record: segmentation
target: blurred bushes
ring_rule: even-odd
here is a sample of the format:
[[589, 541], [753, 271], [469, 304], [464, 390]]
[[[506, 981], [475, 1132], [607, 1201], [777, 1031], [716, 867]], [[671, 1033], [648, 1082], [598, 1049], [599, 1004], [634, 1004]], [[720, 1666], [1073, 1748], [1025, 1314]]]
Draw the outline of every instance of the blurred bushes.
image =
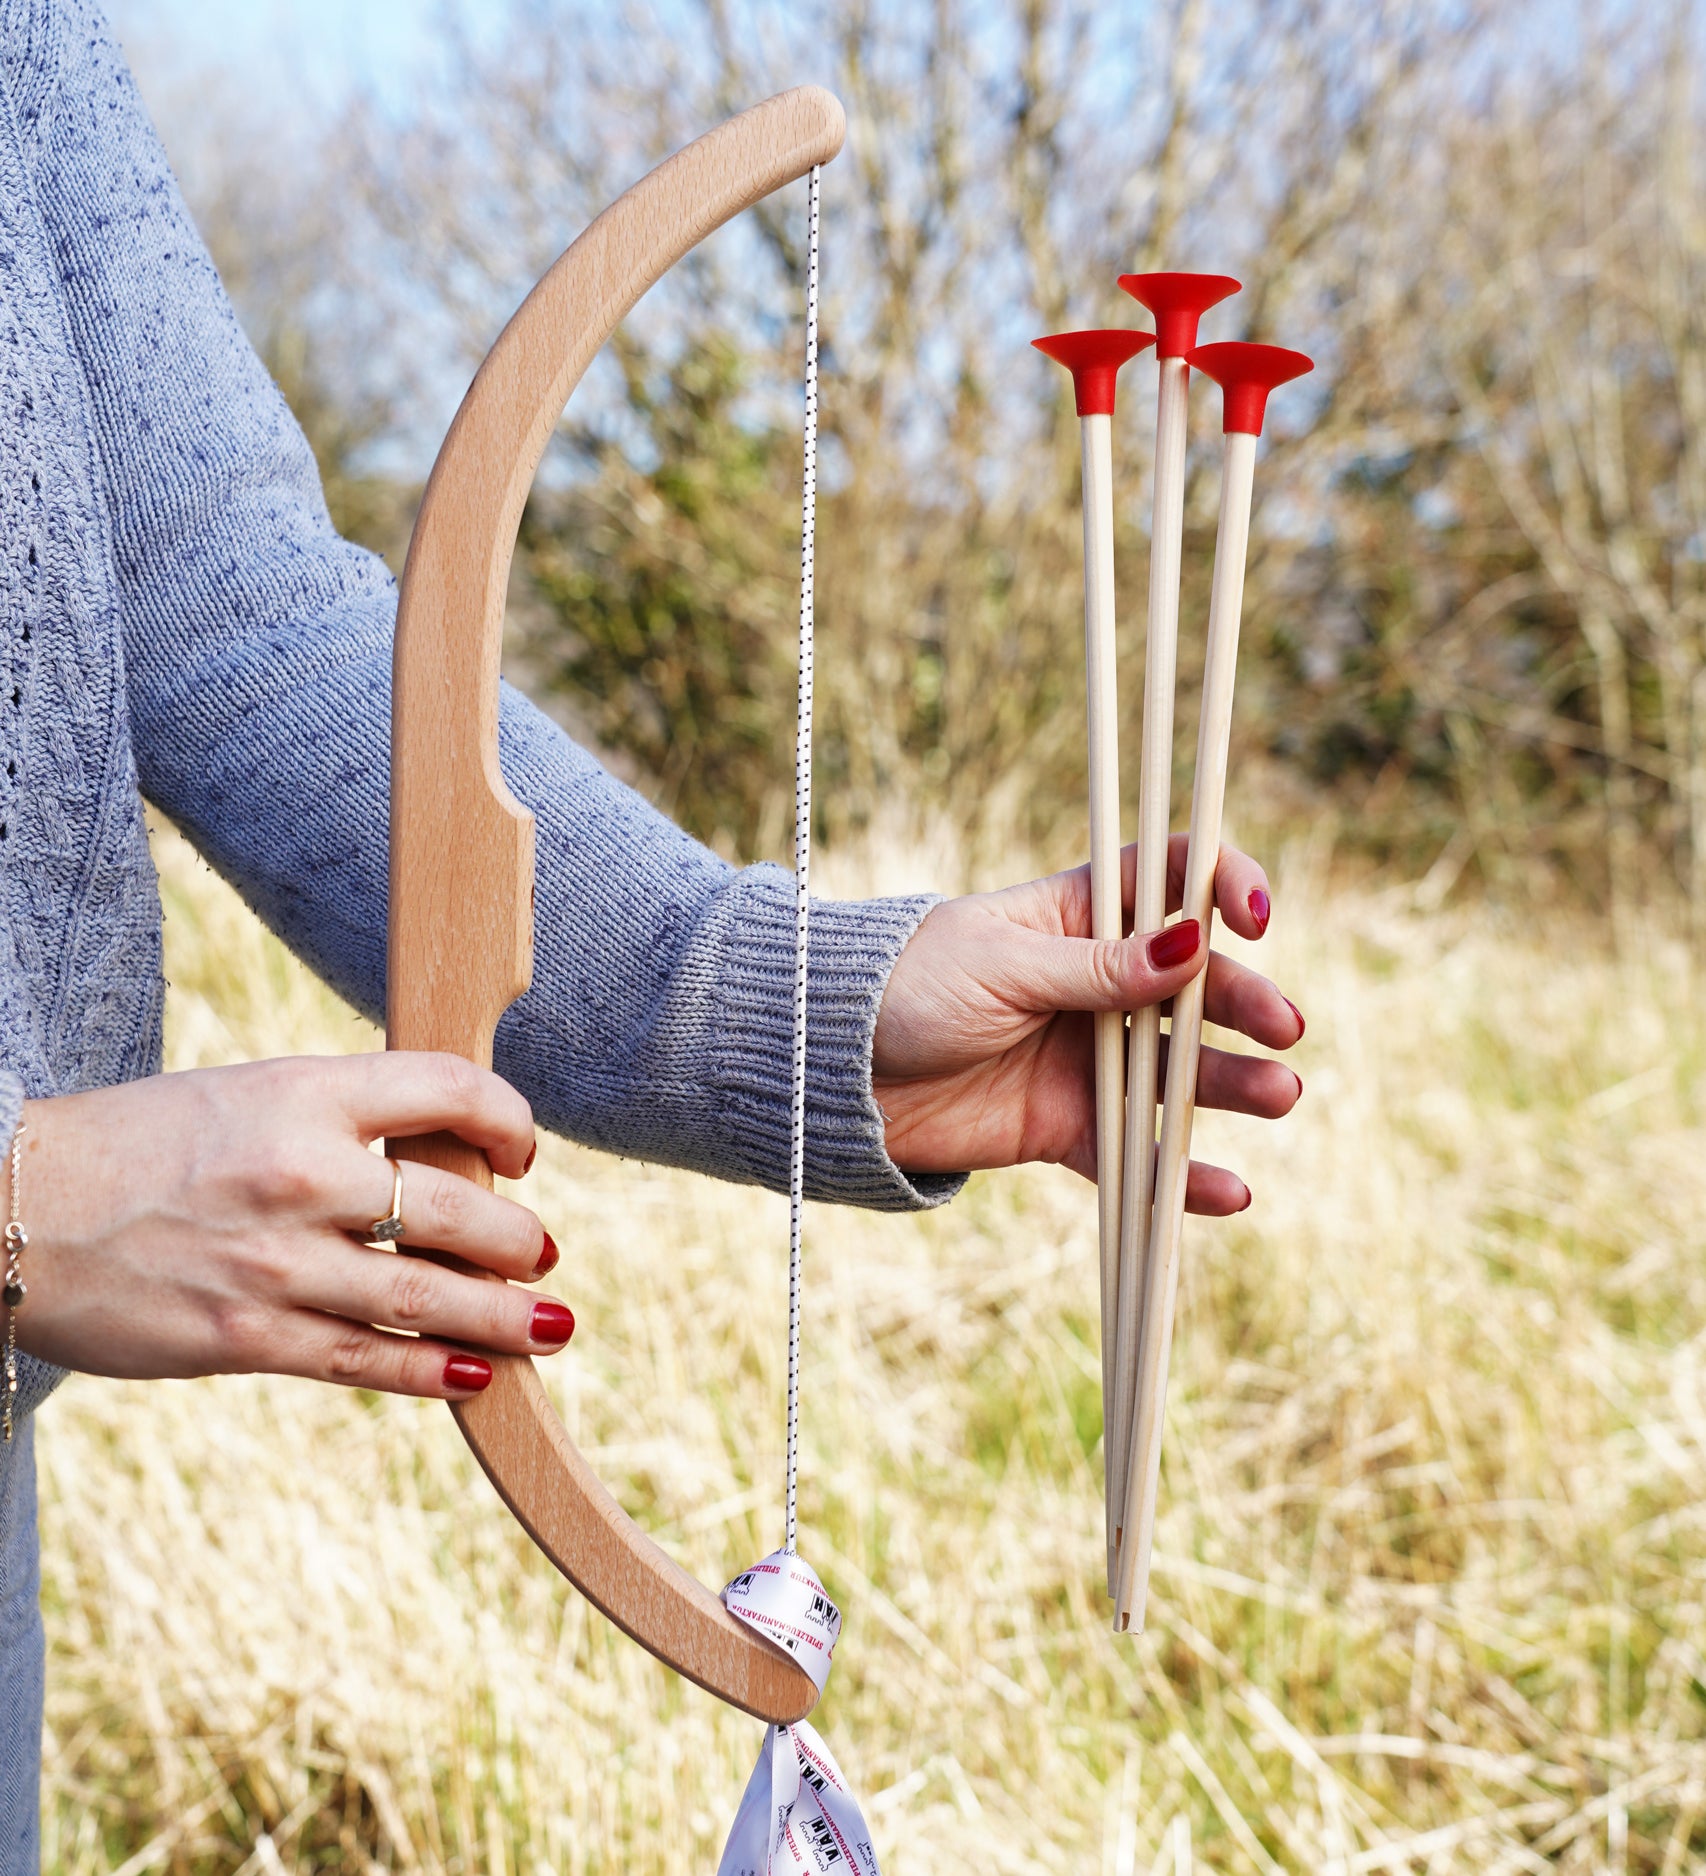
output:
[[744, 852], [760, 841], [763, 807], [777, 785], [775, 754], [793, 696], [789, 592], [777, 573], [798, 553], [797, 447], [778, 429], [738, 422], [734, 408], [742, 386], [743, 359], [724, 334], [693, 339], [656, 391], [638, 384], [634, 402], [655, 467], [644, 474], [613, 444], [603, 447], [592, 479], [532, 501], [522, 523], [519, 559], [538, 601], [522, 634], [534, 690], [572, 698], [597, 745], [624, 753], [663, 805], [704, 836], [726, 835]]
[[[1706, 933], [1706, 250], [1696, 14], [1575, 14], [1568, 34], [1546, 8], [1305, 0], [1207, 10], [1192, 0], [1132, 12], [1036, 0], [912, 10], [870, 0], [773, 12], [723, 0], [615, 21], [575, 0], [513, 0], [500, 26], [457, 41], [403, 106], [364, 102], [322, 140], [292, 213], [246, 216], [240, 168], [197, 198], [242, 303], [318, 449], [339, 523], [398, 559], [412, 488], [462, 381], [523, 291], [589, 216], [660, 155], [737, 105], [808, 77], [833, 84], [850, 108], [849, 150], [825, 175], [819, 821], [830, 836], [907, 819], [953, 825], [975, 857], [1018, 845], [1064, 861], [1082, 847], [1082, 720], [1076, 434], [1060, 381], [1024, 344], [1039, 329], [1140, 319], [1111, 283], [1122, 268], [1227, 266], [1249, 283], [1209, 327], [1311, 349], [1318, 373], [1278, 399], [1258, 483], [1236, 761], [1245, 828], [1325, 822], [1343, 849], [1453, 885], [1568, 894], [1620, 911], [1681, 899]], [[693, 829], [739, 853], [779, 852], [790, 766], [797, 566], [801, 215], [795, 190], [717, 235], [640, 307], [577, 395], [523, 524], [513, 599], [515, 668], [538, 696]], [[1117, 442], [1128, 793], [1136, 785], [1151, 409], [1143, 367], [1131, 368]], [[1210, 572], [1218, 457], [1213, 391], [1195, 403], [1178, 752], [1189, 774], [1196, 658]]]

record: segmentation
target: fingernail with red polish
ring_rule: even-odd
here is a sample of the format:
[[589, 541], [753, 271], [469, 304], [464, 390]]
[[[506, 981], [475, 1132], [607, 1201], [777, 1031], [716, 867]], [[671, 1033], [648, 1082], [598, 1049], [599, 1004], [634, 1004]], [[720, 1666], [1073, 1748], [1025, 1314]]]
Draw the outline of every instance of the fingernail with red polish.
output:
[[1251, 891], [1246, 902], [1257, 929], [1257, 937], [1264, 935], [1271, 916], [1271, 903], [1268, 893], [1259, 887]]
[[524, 1163], [522, 1175], [524, 1177], [531, 1171], [536, 1159], [538, 1148], [537, 1140], [535, 1140]]
[[560, 1260], [559, 1248], [547, 1230], [543, 1235], [543, 1248], [539, 1259], [532, 1273], [534, 1279], [541, 1278], [555, 1268]]
[[551, 1300], [542, 1300], [534, 1304], [530, 1320], [530, 1338], [542, 1346], [559, 1347], [567, 1343], [574, 1331], [575, 1319], [571, 1310], [561, 1303]]
[[1253, 1194], [1246, 1184], [1244, 1191], [1244, 1199], [1242, 1204], [1238, 1209], [1240, 1212], [1248, 1210], [1253, 1202]]
[[443, 1384], [446, 1388], [477, 1393], [486, 1388], [493, 1378], [493, 1371], [489, 1362], [477, 1356], [458, 1354], [447, 1358], [443, 1373]]
[[1149, 940], [1147, 954], [1151, 967], [1157, 970], [1168, 970], [1186, 962], [1194, 955], [1200, 942], [1200, 926], [1197, 920], [1189, 919], [1164, 929]]
[[1282, 1000], [1286, 1002], [1288, 1007], [1296, 1018], [1298, 1026], [1298, 1039], [1301, 1040], [1306, 1028], [1305, 1020], [1301, 1012], [1289, 998], [1284, 998], [1282, 992]]

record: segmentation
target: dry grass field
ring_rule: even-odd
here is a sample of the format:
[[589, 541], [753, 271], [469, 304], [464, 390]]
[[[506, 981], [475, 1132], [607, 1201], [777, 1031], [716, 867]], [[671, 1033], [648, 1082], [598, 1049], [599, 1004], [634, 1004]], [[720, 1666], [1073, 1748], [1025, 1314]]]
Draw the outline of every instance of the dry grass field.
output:
[[[1151, 1627], [1141, 1640], [1112, 1637], [1102, 1596], [1092, 1208], [1088, 1188], [1051, 1171], [979, 1178], [958, 1204], [924, 1219], [817, 1210], [810, 1225], [802, 1546], [847, 1610], [847, 1634], [821, 1720], [871, 1814], [887, 1876], [999, 1871], [1676, 1871], [1703, 1866], [1706, 1815], [1706, 1014], [1679, 956], [1659, 945], [1617, 968], [1567, 926], [1521, 930], [1418, 909], [1413, 895], [1329, 894], [1302, 853], [1278, 871], [1279, 918], [1262, 959], [1308, 1010], [1304, 1103], [1282, 1128], [1208, 1119], [1203, 1149], [1248, 1171], [1258, 1200], [1245, 1216], [1189, 1231]], [[42, 1414], [44, 1577], [50, 1644], [45, 1854], [53, 1871], [710, 1872], [757, 1742], [755, 1724], [672, 1680], [564, 1588], [499, 1508], [440, 1407], [248, 1378], [151, 1387], [76, 1380]], [[551, 1144], [526, 1188], [566, 1248], [552, 1286], [576, 1307], [581, 1332], [549, 1376], [578, 1440], [657, 1537], [713, 1584], [778, 1541], [785, 1215], [778, 1199]], [[157, 841], [168, 907], [171, 1065], [373, 1045], [374, 1036], [293, 965], [171, 835]]]

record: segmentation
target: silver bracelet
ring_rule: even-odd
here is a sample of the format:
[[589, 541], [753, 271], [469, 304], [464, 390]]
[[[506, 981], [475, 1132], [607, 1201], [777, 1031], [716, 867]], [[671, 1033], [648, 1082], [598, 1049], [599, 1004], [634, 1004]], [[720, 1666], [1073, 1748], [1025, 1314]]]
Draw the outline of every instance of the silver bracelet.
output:
[[28, 1236], [20, 1220], [21, 1154], [26, 1127], [20, 1121], [13, 1138], [10, 1154], [10, 1187], [9, 1220], [4, 1229], [5, 1259], [4, 1285], [0, 1290], [0, 1307], [4, 1308], [6, 1318], [4, 1344], [4, 1400], [0, 1407], [0, 1433], [7, 1444], [12, 1440], [14, 1429], [14, 1403], [18, 1388], [16, 1333], [17, 1312], [28, 1292], [22, 1278], [22, 1254], [28, 1243]]

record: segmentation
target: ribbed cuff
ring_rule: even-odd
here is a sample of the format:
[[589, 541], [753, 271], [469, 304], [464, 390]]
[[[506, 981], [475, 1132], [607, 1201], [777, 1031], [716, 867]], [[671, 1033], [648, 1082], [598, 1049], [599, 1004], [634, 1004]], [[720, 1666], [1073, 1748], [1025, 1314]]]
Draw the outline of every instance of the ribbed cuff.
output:
[[[21, 1351], [18, 1357], [19, 1392], [14, 1402], [14, 1416], [19, 1419], [31, 1413], [64, 1378], [66, 1371]], [[11, 1071], [0, 1069], [0, 1153], [8, 1157], [19, 1122], [26, 1092], [21, 1079]], [[0, 1172], [0, 1204], [9, 1203], [9, 1167], [8, 1163]], [[29, 1194], [26, 1184], [20, 1196], [21, 1222], [29, 1229]], [[0, 1218], [8, 1215], [0, 1210]]]
[[[877, 1015], [890, 973], [906, 943], [939, 894], [848, 902], [813, 900], [810, 913], [808, 973], [806, 1186], [808, 1198], [891, 1211], [932, 1208], [956, 1195], [966, 1175], [906, 1175], [891, 1161], [884, 1144], [884, 1121], [871, 1087], [871, 1054]], [[755, 1182], [786, 1189], [791, 1125], [794, 922], [792, 883], [784, 872], [752, 868], [748, 901], [741, 909], [740, 944], [730, 950], [728, 974], [715, 992], [718, 1017], [712, 1073], [724, 1110], [729, 1147]]]

